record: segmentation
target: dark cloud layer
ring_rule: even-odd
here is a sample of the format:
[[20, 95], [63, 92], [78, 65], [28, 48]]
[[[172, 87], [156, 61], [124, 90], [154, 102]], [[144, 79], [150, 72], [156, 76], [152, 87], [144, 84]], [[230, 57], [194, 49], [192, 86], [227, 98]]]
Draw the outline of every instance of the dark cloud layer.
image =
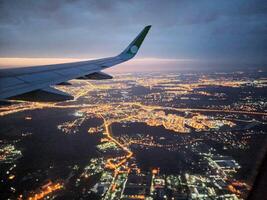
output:
[[100, 0], [90, 1], [60, 0], [55, 1], [15, 0], [0, 0], [0, 57], [75, 57], [79, 58], [94, 57], [99, 57], [116, 54], [121, 51], [140, 30], [147, 24], [152, 24], [152, 29], [139, 57], [152, 57], [177, 59], [181, 58], [205, 61], [214, 65], [220, 65], [232, 67], [263, 66], [267, 65], [267, 0], [212, 0], [192, 1], [188, 0], [182, 1], [158, 1], [154, 0], [138, 1], [104, 1]]

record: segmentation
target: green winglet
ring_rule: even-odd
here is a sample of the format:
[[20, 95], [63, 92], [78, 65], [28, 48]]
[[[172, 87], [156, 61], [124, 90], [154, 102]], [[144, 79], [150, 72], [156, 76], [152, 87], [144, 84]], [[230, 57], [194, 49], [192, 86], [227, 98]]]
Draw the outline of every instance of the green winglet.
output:
[[151, 27], [151, 25], [149, 25], [145, 27], [138, 35], [130, 44], [120, 55], [120, 56], [133, 57], [135, 56], [139, 49], [142, 43]]

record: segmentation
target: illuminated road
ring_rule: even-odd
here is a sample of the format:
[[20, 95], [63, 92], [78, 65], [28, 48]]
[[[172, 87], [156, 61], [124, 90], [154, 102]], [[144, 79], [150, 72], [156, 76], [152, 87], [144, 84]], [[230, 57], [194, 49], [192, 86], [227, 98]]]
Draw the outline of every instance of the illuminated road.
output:
[[119, 172], [119, 170], [118, 168], [126, 162], [133, 154], [127, 147], [123, 146], [119, 141], [112, 137], [110, 127], [111, 123], [107, 122], [107, 121], [102, 114], [98, 115], [102, 118], [104, 123], [103, 124], [105, 128], [104, 132], [103, 133], [108, 139], [116, 144], [126, 152], [127, 154], [119, 163], [115, 164], [111, 163], [113, 162], [111, 161], [119, 158], [111, 158], [107, 159], [107, 163], [106, 167], [110, 168], [110, 169], [114, 170], [114, 174], [110, 185], [108, 191], [107, 191], [105, 196], [104, 199], [110, 199], [110, 193], [112, 190], [113, 187], [114, 189], [116, 179]]
[[124, 159], [122, 159], [119, 163], [115, 164], [112, 163], [112, 160], [115, 160], [111, 158], [107, 160], [107, 164], [109, 168], [114, 169], [116, 169], [123, 164], [131, 157], [132, 157], [133, 153], [134, 152], [132, 152], [125, 146], [119, 142], [119, 141], [112, 137], [110, 129], [110, 126], [111, 124], [107, 122], [105, 118], [100, 113], [101, 118], [103, 119], [104, 123], [105, 130], [104, 135], [107, 136], [108, 139], [116, 144], [126, 152], [127, 154]]
[[157, 106], [150, 106], [144, 105], [140, 103], [136, 102], [137, 103], [133, 102], [135, 103], [121, 103], [124, 104], [139, 106], [148, 110], [163, 109], [169, 110], [182, 111], [186, 112], [187, 111], [205, 112], [217, 112], [228, 113], [241, 114], [256, 115], [260, 115], [267, 116], [267, 113], [265, 112], [253, 112], [238, 110], [240, 111], [234, 110], [222, 110], [218, 109], [198, 108], [175, 108], [171, 107]]
[[51, 193], [52, 193], [63, 188], [63, 185], [60, 183], [54, 183], [44, 188], [41, 188], [43, 189], [39, 192], [35, 194], [31, 197], [28, 198], [28, 200], [37, 200], [45, 198], [45, 197]]
[[[211, 112], [235, 114], [259, 115], [263, 116], [267, 116], [267, 112], [259, 112], [251, 111], [253, 112], [248, 111], [236, 110], [222, 110], [218, 109], [198, 108], [178, 108], [159, 106], [150, 106], [144, 105], [138, 102], [122, 102], [120, 103], [112, 104], [108, 104], [111, 106], [120, 104], [123, 105], [133, 105], [138, 106], [149, 111], [157, 109], [161, 109], [172, 110], [183, 112], [189, 111], [202, 112]], [[0, 108], [0, 116], [4, 116], [10, 114], [23, 111], [47, 108], [57, 108], [61, 109], [68, 108], [91, 108], [95, 106], [95, 105], [90, 104], [76, 105], [58, 105], [58, 103], [33, 103], [29, 104], [23, 105], [14, 105]], [[104, 106], [107, 104], [100, 104], [97, 106], [102, 107], [100, 106]]]

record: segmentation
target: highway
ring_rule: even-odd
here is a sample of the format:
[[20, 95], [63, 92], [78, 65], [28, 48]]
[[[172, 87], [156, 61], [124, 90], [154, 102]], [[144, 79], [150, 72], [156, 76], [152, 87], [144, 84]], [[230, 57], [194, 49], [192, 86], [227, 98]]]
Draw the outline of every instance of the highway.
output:
[[128, 149], [127, 147], [122, 144], [111, 135], [111, 130], [110, 125], [112, 125], [108, 122], [107, 121], [102, 114], [98, 115], [102, 118], [104, 123], [103, 124], [105, 128], [104, 132], [103, 133], [108, 139], [116, 144], [126, 152], [127, 154], [119, 163], [115, 164], [112, 163], [112, 160], [116, 159], [115, 157], [114, 159], [112, 158], [108, 159], [107, 162], [108, 167], [112, 169], [116, 169], [123, 164], [131, 157], [132, 157], [133, 153], [133, 152]]

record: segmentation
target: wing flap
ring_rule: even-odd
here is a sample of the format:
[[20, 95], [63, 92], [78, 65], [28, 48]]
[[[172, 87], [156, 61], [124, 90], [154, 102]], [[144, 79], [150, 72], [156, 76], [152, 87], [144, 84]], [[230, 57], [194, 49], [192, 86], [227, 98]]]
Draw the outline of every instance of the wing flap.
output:
[[38, 102], [52, 102], [63, 101], [72, 100], [74, 99], [73, 96], [59, 90], [50, 87], [42, 89], [33, 91], [19, 95], [10, 98], [8, 99], [17, 100], [29, 101]]

